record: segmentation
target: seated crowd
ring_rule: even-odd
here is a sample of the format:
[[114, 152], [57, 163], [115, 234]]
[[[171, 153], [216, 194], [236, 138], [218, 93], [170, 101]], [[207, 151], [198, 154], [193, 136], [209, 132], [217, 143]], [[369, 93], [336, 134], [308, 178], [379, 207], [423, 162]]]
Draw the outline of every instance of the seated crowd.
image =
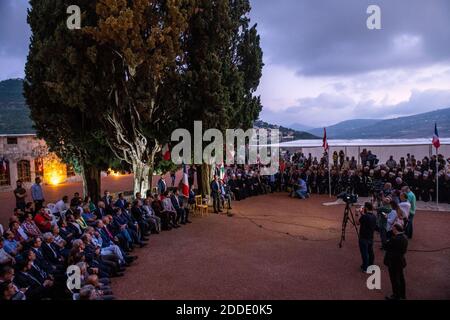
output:
[[[173, 187], [159, 194], [148, 193], [144, 199], [140, 193], [136, 194], [134, 200], [129, 203], [121, 193], [115, 200], [107, 190], [100, 202], [94, 204], [88, 196], [83, 200], [77, 192], [69, 201], [69, 196], [64, 196], [56, 203], [45, 206], [44, 201], [23, 203], [24, 198], [16, 197], [18, 206], [9, 220], [9, 225], [5, 227], [0, 226], [3, 235], [0, 239], [0, 300], [31, 300], [54, 299], [104, 300], [115, 299], [110, 286], [110, 278], [122, 276], [137, 257], [132, 254], [135, 248], [146, 246], [150, 235], [179, 228], [183, 225], [190, 223], [189, 216], [188, 201]], [[66, 284], [68, 279], [67, 270], [69, 266], [79, 267], [81, 286], [77, 289], [69, 290]], [[18, 180], [16, 194], [18, 189], [21, 195], [22, 183]], [[40, 186], [40, 181], [37, 177], [35, 186]]]

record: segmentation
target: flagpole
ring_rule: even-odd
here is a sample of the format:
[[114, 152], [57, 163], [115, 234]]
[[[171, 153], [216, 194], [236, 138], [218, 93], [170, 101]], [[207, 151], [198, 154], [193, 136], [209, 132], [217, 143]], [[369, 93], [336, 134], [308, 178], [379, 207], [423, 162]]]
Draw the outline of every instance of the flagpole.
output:
[[332, 198], [331, 183], [331, 168], [330, 163], [331, 165], [330, 158], [331, 148], [328, 148], [328, 152], [327, 150], [328, 156], [328, 167], [329, 183], [329, 194], [330, 198]]
[[436, 148], [436, 198], [437, 210], [439, 211], [439, 176], [439, 160], [438, 162], [439, 155], [438, 148]]

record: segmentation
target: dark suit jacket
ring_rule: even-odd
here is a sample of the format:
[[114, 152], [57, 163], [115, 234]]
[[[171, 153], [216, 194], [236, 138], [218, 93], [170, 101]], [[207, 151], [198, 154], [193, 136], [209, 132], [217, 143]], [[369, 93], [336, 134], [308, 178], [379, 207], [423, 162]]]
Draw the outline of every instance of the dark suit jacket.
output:
[[158, 192], [160, 194], [164, 194], [167, 190], [167, 186], [164, 181], [163, 181], [160, 179], [157, 184]]
[[48, 261], [53, 264], [60, 264], [61, 262], [60, 260], [61, 256], [59, 247], [52, 243], [50, 245], [46, 243], [42, 243], [41, 250], [45, 259]]
[[46, 259], [43, 254], [42, 249], [40, 250], [38, 250], [34, 248], [32, 248], [32, 249], [36, 256], [36, 260], [34, 261], [39, 267], [41, 269], [48, 273], [50, 273], [54, 271], [55, 270], [55, 266]]
[[[173, 206], [177, 211], [181, 209], [181, 203], [179, 199], [180, 198], [178, 198], [174, 195], [171, 196], [171, 201]], [[178, 199], [178, 203], [177, 201]]]
[[115, 239], [111, 239], [107, 232], [103, 229], [97, 229], [102, 239], [102, 247], [104, 248], [109, 246], [113, 244], [113, 240]]
[[406, 255], [408, 245], [408, 241], [404, 234], [399, 234], [392, 238], [386, 245], [386, 252], [384, 262], [386, 266], [394, 268], [405, 268], [406, 264], [405, 253]]
[[142, 210], [138, 207], [135, 206], [131, 208], [131, 215], [134, 220], [140, 222], [143, 220], [143, 214]]
[[218, 194], [220, 194], [220, 183], [215, 181], [212, 181], [211, 184], [211, 192], [213, 195]]
[[118, 199], [115, 203], [115, 207], [122, 208], [120, 209], [125, 209], [128, 203], [127, 202], [125, 199], [121, 200], [122, 199]]
[[42, 298], [42, 294], [45, 289], [42, 284], [41, 280], [24, 273], [20, 271], [15, 272], [14, 283], [18, 288], [28, 288], [28, 289], [25, 294], [28, 300], [36, 300]]

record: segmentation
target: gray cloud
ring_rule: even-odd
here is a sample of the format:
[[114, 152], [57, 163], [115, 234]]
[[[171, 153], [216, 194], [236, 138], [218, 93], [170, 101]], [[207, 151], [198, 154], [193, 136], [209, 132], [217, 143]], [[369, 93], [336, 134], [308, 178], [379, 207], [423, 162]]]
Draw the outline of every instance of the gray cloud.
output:
[[340, 121], [351, 119], [387, 119], [412, 115], [450, 107], [450, 90], [429, 90], [425, 91], [413, 91], [409, 100], [393, 105], [378, 105], [372, 100], [357, 102], [346, 96], [319, 96], [315, 98], [299, 101], [299, 105], [282, 111], [272, 111], [264, 108], [261, 118], [265, 119], [270, 119], [282, 125], [288, 126], [296, 122], [300, 122], [315, 127], [328, 126]]
[[0, 3], [0, 80], [24, 76], [24, 67], [28, 50], [29, 40], [31, 33], [26, 20], [27, 14], [28, 0], [1, 0]]
[[[449, 60], [450, 56], [450, 0], [432, 0], [428, 1], [418, 0], [350, 0], [342, 1], [328, 0], [324, 1], [294, 0], [264, 1], [256, 0], [252, 2], [253, 10], [252, 15], [263, 35], [262, 40], [268, 63], [282, 64], [293, 68], [301, 75], [333, 75], [359, 73], [382, 69], [418, 66]], [[370, 4], [378, 4], [382, 11], [382, 30], [371, 31], [366, 28], [367, 15], [366, 10]], [[416, 47], [409, 47], [417, 40]]]

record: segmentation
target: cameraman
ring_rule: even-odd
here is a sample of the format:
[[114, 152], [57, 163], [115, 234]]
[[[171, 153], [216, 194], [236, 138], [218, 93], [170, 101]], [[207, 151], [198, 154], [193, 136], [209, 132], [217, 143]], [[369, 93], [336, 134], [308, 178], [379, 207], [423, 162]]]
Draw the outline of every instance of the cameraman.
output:
[[373, 246], [374, 234], [376, 227], [377, 222], [374, 214], [373, 213], [373, 206], [370, 202], [366, 202], [364, 206], [359, 212], [356, 212], [356, 223], [360, 226], [359, 237], [359, 245], [362, 261], [361, 269], [363, 272], [367, 272], [367, 267], [374, 265], [374, 253]]

